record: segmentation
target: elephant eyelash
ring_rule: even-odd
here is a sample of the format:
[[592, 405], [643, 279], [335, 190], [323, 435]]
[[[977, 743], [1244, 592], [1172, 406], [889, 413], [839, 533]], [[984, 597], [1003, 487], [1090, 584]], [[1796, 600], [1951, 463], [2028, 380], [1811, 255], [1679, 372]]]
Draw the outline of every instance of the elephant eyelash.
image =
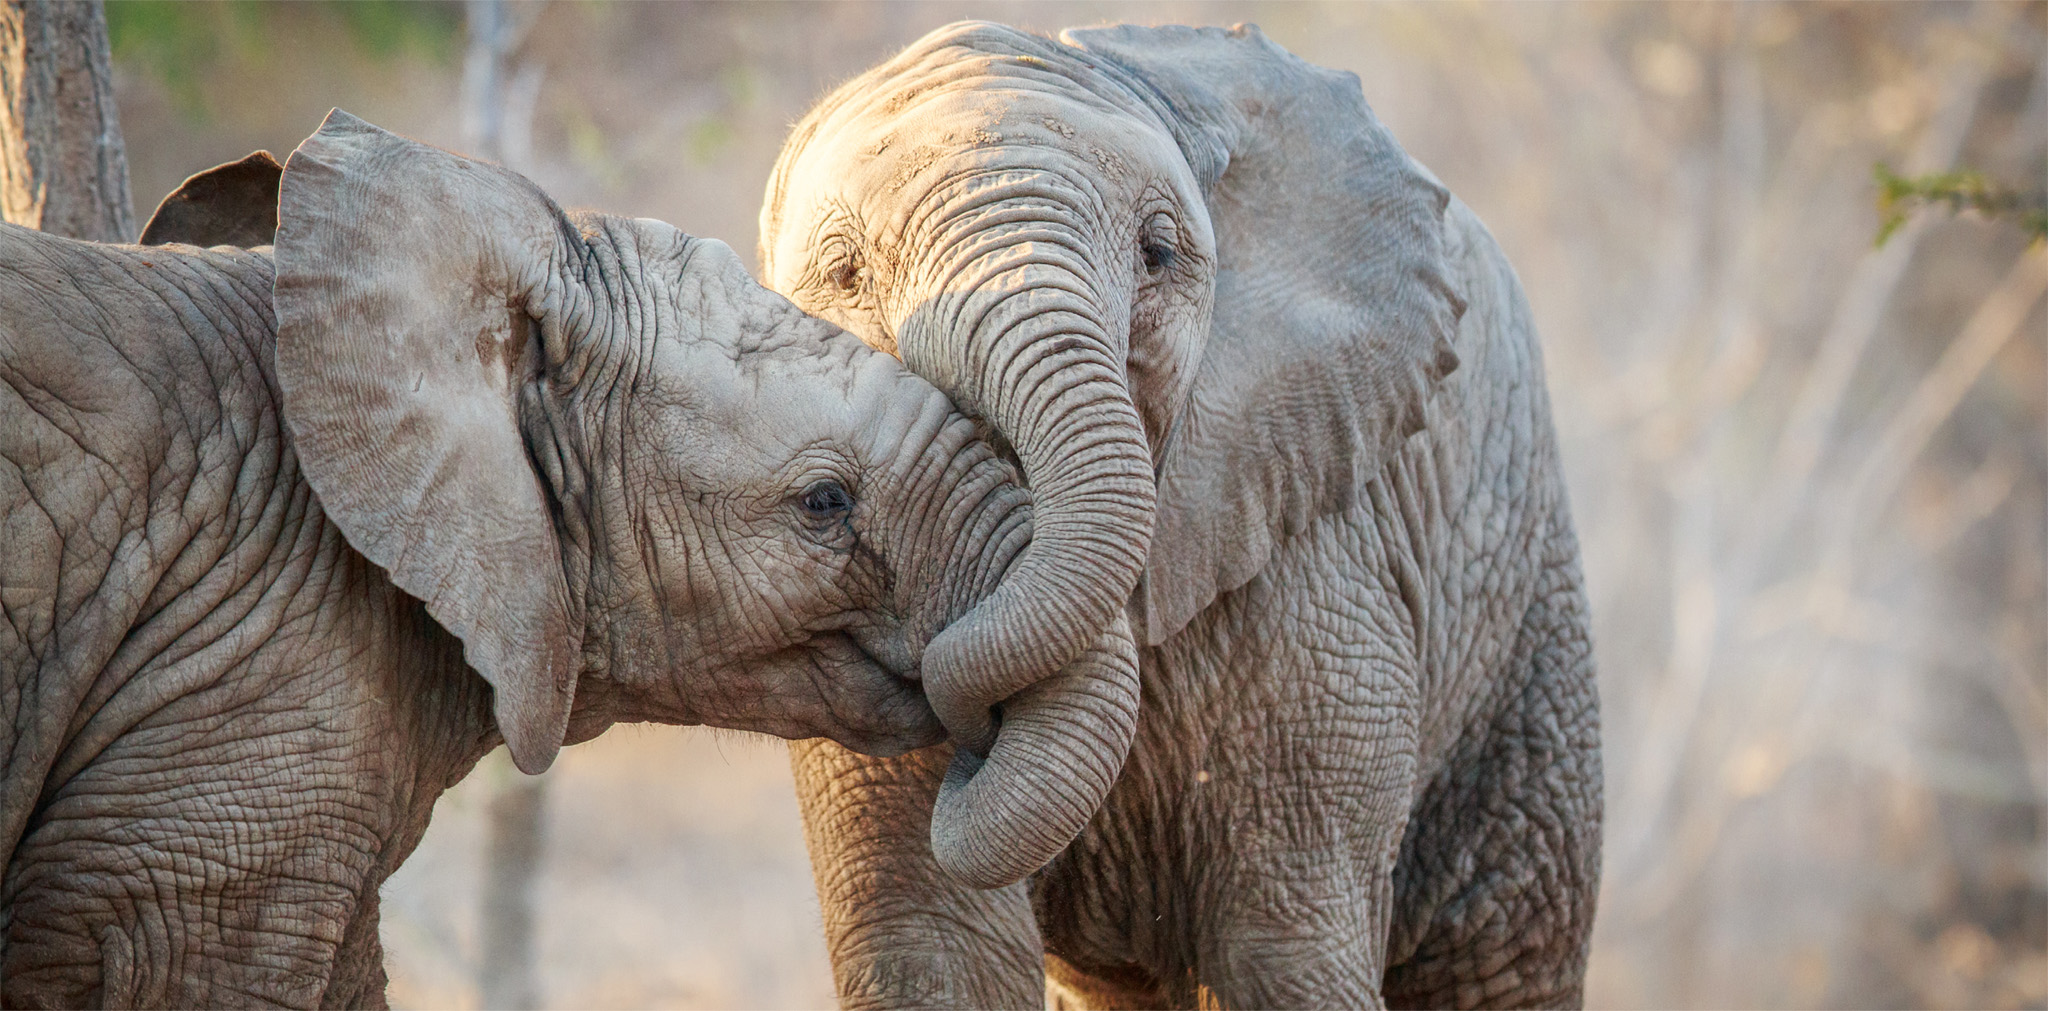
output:
[[831, 267], [825, 274], [826, 281], [842, 293], [851, 294], [857, 293], [864, 288], [865, 272], [858, 260], [853, 258], [848, 258]]
[[860, 296], [868, 289], [869, 271], [859, 246], [846, 232], [834, 230], [827, 233], [819, 242], [817, 260], [820, 281], [842, 297]]
[[813, 482], [792, 498], [793, 505], [803, 518], [803, 537], [835, 554], [860, 554], [865, 550], [852, 521], [858, 503], [851, 490], [839, 481], [827, 478]]
[[806, 514], [819, 521], [827, 521], [844, 518], [850, 515], [854, 507], [854, 501], [850, 492], [838, 481], [826, 479], [816, 482], [808, 487], [799, 498], [800, 506]]
[[1148, 276], [1155, 278], [1163, 275], [1174, 267], [1179, 257], [1177, 238], [1178, 228], [1170, 215], [1162, 211], [1152, 213], [1146, 218], [1139, 235], [1139, 250], [1141, 265]]
[[1176, 253], [1171, 247], [1161, 243], [1148, 241], [1142, 244], [1140, 252], [1143, 265], [1148, 274], [1156, 277], [1171, 268], [1176, 258]]

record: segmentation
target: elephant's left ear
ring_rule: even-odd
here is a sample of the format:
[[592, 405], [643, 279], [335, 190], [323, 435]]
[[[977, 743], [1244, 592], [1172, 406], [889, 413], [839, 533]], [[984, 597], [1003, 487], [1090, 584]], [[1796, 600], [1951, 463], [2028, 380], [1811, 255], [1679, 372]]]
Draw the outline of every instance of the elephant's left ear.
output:
[[327, 515], [355, 547], [463, 642], [466, 661], [493, 686], [495, 718], [518, 767], [531, 774], [545, 770], [563, 743], [575, 689], [582, 625], [573, 612], [550, 496], [527, 448], [519, 407], [523, 397], [548, 379], [575, 327], [581, 241], [556, 206], [530, 182], [506, 170], [403, 139], [337, 110], [291, 156], [283, 176], [273, 298], [278, 322], [276, 370], [299, 463]]
[[267, 150], [259, 150], [238, 161], [223, 164], [190, 176], [161, 202], [136, 241], [143, 246], [182, 243], [204, 247], [227, 245], [249, 248], [272, 244], [276, 230], [278, 195], [283, 168]]
[[1426, 400], [1459, 362], [1452, 343], [1465, 305], [1450, 281], [1443, 219], [1450, 195], [1427, 171], [1409, 158], [1366, 105], [1356, 76], [1312, 66], [1270, 42], [1256, 28], [1120, 27], [1066, 31], [1061, 39], [1133, 75], [1135, 89], [1172, 131], [1206, 193], [1218, 258], [1212, 330], [1187, 403], [1170, 432], [1159, 472], [1159, 511], [1145, 576], [1136, 593], [1148, 643], [1160, 643], [1216, 598], [1248, 582], [1267, 564], [1275, 545], [1324, 515], [1348, 509], [1405, 439], [1422, 425]]

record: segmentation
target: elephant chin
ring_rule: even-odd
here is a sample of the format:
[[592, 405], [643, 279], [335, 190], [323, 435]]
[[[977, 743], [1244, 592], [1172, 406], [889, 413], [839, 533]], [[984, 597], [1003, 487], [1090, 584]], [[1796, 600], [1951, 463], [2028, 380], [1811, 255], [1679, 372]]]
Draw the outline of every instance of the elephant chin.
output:
[[1137, 652], [1127, 619], [1120, 615], [1084, 652], [1054, 676], [1023, 689], [1004, 703], [1000, 728], [986, 760], [959, 748], [940, 789], [932, 817], [931, 840], [936, 860], [948, 874], [976, 888], [1002, 888], [1040, 869], [1065, 849], [1101, 805], [1121, 771], [1135, 733], [1139, 699]]

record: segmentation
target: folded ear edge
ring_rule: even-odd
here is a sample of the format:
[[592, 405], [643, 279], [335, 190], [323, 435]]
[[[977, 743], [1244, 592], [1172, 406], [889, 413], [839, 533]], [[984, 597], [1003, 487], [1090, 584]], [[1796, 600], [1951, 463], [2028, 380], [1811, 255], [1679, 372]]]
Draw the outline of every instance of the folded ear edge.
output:
[[251, 248], [272, 244], [276, 230], [279, 189], [283, 168], [268, 150], [258, 150], [240, 159], [191, 175], [161, 201], [136, 241], [141, 245], [187, 244], [204, 247], [225, 245]]

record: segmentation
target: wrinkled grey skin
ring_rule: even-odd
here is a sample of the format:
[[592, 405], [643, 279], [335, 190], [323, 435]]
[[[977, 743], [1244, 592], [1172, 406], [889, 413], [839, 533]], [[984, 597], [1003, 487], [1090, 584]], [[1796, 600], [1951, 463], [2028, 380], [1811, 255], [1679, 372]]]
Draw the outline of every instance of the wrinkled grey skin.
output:
[[[1058, 564], [1072, 595], [1112, 600], [1141, 636], [1142, 702], [1136, 741], [1119, 781], [1072, 845], [1030, 882], [979, 892], [923, 840], [922, 812], [949, 757], [943, 747], [888, 760], [817, 742], [792, 752], [841, 1000], [847, 1006], [1039, 1006], [1047, 981], [1065, 1006], [1295, 1007], [1571, 1005], [1579, 1001], [1597, 880], [1601, 800], [1596, 697], [1581, 580], [1533, 326], [1518, 283], [1486, 229], [1398, 146], [1365, 106], [1355, 77], [1305, 65], [1251, 29], [1111, 28], [1067, 31], [1056, 41], [981, 22], [942, 28], [827, 98], [797, 126], [770, 184], [761, 240], [767, 281], [802, 306], [895, 353], [1007, 440], [1033, 488], [1038, 526], [1090, 531]], [[962, 703], [933, 704], [956, 740], [973, 739], [960, 711], [1002, 698], [1001, 683]], [[1124, 491], [1135, 458], [1157, 500]], [[1062, 644], [1086, 638], [1100, 623], [1067, 629]]]
[[[99, 246], [0, 225], [0, 854], [0, 1005], [12, 1007], [382, 1006], [377, 888], [420, 839], [435, 799], [502, 739], [527, 772], [618, 720], [651, 720], [830, 738], [856, 750], [891, 755], [939, 740], [940, 727], [912, 678], [924, 643], [996, 585], [1030, 534], [1028, 495], [943, 396], [898, 364], [753, 283], [728, 248], [651, 221], [580, 215], [572, 222], [519, 176], [404, 140], [336, 112], [284, 170], [275, 249]], [[1076, 666], [1072, 676], [1133, 686], [1132, 656], [1111, 646], [1102, 671]]]

